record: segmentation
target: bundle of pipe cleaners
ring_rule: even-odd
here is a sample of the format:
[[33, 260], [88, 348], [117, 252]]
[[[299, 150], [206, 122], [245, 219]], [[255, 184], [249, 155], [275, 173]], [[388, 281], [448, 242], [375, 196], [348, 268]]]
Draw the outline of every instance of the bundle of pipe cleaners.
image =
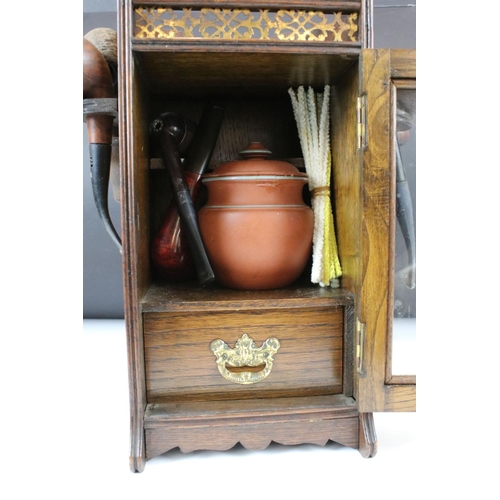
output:
[[309, 88], [307, 93], [301, 85], [296, 92], [290, 87], [289, 92], [296, 122], [308, 180], [314, 214], [313, 255], [311, 278], [311, 283], [318, 283], [322, 286], [338, 286], [338, 278], [342, 273], [339, 259], [333, 219], [330, 195], [331, 158], [329, 126], [330, 122], [330, 86], [325, 86], [323, 93], [315, 93], [313, 89]]

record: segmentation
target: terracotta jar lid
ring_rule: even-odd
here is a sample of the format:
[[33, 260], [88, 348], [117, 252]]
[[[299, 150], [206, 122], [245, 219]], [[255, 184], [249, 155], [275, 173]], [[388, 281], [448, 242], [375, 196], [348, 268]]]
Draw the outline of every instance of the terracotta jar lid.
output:
[[231, 161], [225, 163], [214, 169], [212, 173], [204, 175], [204, 181], [208, 181], [215, 178], [219, 179], [227, 177], [252, 177], [259, 176], [288, 177], [307, 178], [307, 174], [301, 172], [293, 165], [284, 161], [269, 159], [272, 153], [259, 142], [252, 142], [247, 148], [239, 153], [243, 160]]

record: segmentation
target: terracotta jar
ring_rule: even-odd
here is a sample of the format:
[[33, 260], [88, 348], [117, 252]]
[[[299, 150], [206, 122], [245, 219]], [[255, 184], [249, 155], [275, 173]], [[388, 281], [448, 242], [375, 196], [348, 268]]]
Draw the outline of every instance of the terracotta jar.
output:
[[302, 192], [308, 176], [299, 172], [296, 167], [284, 161], [270, 160], [271, 152], [259, 143], [251, 143], [240, 155], [243, 160], [224, 163], [209, 174], [203, 176], [202, 181], [208, 190], [208, 201], [199, 211], [198, 216], [200, 230], [208, 256], [218, 282], [224, 286], [237, 289], [260, 290], [284, 287], [294, 282], [303, 272], [311, 253], [313, 230], [313, 210], [303, 202]]

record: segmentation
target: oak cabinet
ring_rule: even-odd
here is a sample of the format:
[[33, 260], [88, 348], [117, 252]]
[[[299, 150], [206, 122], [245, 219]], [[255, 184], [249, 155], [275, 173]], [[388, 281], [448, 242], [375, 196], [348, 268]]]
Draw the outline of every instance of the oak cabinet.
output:
[[[372, 411], [415, 411], [415, 376], [391, 374], [396, 234], [399, 94], [415, 88], [415, 51], [371, 49], [371, 1], [228, 1], [209, 2], [180, 0], [143, 2], [121, 0], [118, 12], [119, 88], [119, 115], [123, 265], [131, 411], [131, 470], [143, 471], [146, 461], [177, 446], [184, 451], [200, 449], [225, 450], [239, 442], [249, 449], [264, 449], [272, 440], [284, 444], [325, 443], [330, 439], [359, 450], [367, 458], [377, 453]], [[327, 83], [331, 88], [332, 199], [342, 272], [338, 289], [311, 284], [306, 271], [294, 285], [278, 290], [246, 292], [214, 286], [200, 287], [196, 280], [176, 284], [158, 276], [151, 265], [149, 246], [170, 198], [162, 166], [149, 135], [151, 121], [162, 111], [175, 111], [197, 124], [206, 101], [217, 101], [226, 111], [212, 159], [212, 166], [234, 158], [251, 140], [263, 142], [277, 157], [300, 162], [302, 153], [287, 89], [302, 85], [322, 89]], [[270, 339], [260, 366], [242, 369], [225, 367], [218, 357], [218, 349], [251, 342], [261, 347]]]

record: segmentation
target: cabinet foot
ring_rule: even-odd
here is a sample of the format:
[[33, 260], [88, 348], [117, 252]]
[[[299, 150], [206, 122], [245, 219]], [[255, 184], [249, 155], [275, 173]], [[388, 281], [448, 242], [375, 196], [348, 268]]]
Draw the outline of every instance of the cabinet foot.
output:
[[377, 440], [374, 423], [373, 413], [359, 413], [359, 451], [363, 458], [370, 458], [375, 456], [377, 452]]
[[142, 457], [130, 457], [129, 461], [130, 467], [131, 472], [138, 473], [140, 473], [144, 471], [145, 465], [146, 460]]
[[131, 472], [140, 473], [144, 471], [146, 460], [145, 446], [144, 433], [142, 429], [136, 429], [135, 433], [133, 432], [131, 436], [131, 447], [130, 451], [129, 464]]

